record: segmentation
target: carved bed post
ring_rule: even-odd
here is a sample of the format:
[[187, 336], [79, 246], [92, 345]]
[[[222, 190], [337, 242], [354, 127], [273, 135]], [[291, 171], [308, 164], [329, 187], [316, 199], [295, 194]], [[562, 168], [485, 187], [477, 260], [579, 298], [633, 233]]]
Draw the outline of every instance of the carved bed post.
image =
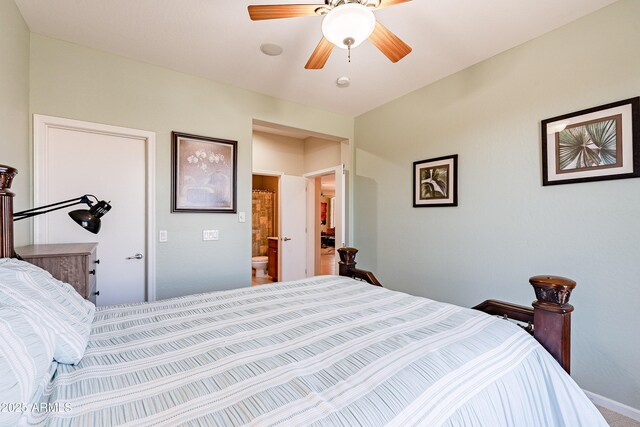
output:
[[15, 257], [13, 230], [13, 200], [14, 194], [9, 190], [14, 176], [19, 172], [16, 169], [5, 165], [0, 165], [0, 258]]
[[532, 303], [534, 310], [534, 336], [554, 357], [568, 373], [570, 373], [571, 313], [575, 308], [568, 303], [572, 291], [576, 285], [575, 281], [563, 277], [553, 276], [535, 276], [530, 278], [530, 283], [534, 288], [537, 300]]
[[349, 269], [355, 268], [356, 264], [355, 257], [358, 251], [358, 249], [350, 247], [344, 247], [337, 250], [339, 254], [340, 258], [339, 265], [339, 275], [344, 276], [349, 276]]
[[337, 249], [341, 260], [339, 263], [339, 275], [349, 277], [367, 282], [376, 286], [383, 286], [377, 279], [372, 272], [356, 268], [356, 263], [355, 259], [358, 249], [350, 247], [345, 247]]

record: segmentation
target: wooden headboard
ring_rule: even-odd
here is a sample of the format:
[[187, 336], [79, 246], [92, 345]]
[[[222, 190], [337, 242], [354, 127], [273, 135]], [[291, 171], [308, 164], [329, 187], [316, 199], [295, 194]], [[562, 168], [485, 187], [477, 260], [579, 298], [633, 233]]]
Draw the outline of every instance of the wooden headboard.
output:
[[14, 176], [18, 173], [17, 169], [4, 165], [0, 165], [0, 258], [15, 257], [13, 226], [13, 200], [14, 194], [9, 190]]

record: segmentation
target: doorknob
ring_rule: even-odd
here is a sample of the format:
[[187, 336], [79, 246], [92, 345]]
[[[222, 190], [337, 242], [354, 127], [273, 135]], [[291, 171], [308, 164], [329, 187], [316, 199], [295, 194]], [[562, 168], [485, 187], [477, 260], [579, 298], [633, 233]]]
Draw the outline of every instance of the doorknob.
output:
[[144, 258], [144, 255], [140, 253], [136, 253], [135, 255], [127, 257], [126, 260], [135, 259], [139, 260]]
[[286, 241], [292, 240], [292, 239], [288, 237], [284, 237], [283, 240], [283, 241], [287, 242]]

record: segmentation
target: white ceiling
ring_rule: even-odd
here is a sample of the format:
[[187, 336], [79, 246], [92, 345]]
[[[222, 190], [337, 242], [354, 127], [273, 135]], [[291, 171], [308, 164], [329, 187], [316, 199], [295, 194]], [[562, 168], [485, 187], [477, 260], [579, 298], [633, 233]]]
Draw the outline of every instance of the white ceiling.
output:
[[[305, 70], [304, 66], [321, 37], [321, 16], [251, 22], [246, 9], [248, 4], [297, 3], [301, 1], [281, 0], [15, 0], [29, 28], [33, 32], [102, 50], [281, 98], [351, 116], [356, 116], [412, 91], [570, 22], [617, 0], [418, 0], [375, 11], [377, 20], [400, 37], [413, 48], [413, 52], [396, 64], [392, 63], [367, 41], [352, 51], [352, 63], [347, 62], [346, 51], [336, 48], [323, 70]], [[269, 42], [283, 46], [282, 56], [270, 57], [259, 52], [260, 44]], [[351, 86], [343, 89], [336, 87], [335, 80], [343, 74], [351, 77]], [[311, 4], [323, 1], [302, 1]]]

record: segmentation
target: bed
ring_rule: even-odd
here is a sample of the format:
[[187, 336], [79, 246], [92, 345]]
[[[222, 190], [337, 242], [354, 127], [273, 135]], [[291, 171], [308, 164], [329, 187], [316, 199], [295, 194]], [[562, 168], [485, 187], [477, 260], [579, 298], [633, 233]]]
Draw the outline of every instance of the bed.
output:
[[[495, 301], [486, 302], [478, 309], [463, 308], [382, 288], [373, 273], [356, 268], [354, 248], [340, 248], [340, 276], [320, 276], [299, 281], [188, 296], [147, 303], [96, 308], [47, 272], [13, 257], [13, 241], [7, 243], [11, 209], [7, 168], [0, 167], [0, 241], [5, 252], [0, 257], [0, 334], [11, 344], [0, 349], [0, 425], [93, 426], [131, 425], [280, 426], [380, 426], [438, 425], [461, 426], [599, 426], [607, 423], [564, 369], [569, 343], [552, 337], [567, 337], [567, 331], [556, 331], [557, 319], [566, 330], [571, 283], [546, 276], [535, 278], [538, 307], [533, 309]], [[518, 320], [532, 320], [536, 338], [519, 326], [494, 315], [507, 313]], [[544, 298], [564, 298], [563, 305], [545, 302]], [[549, 351], [539, 343], [541, 336], [549, 341]], [[540, 312], [556, 313], [556, 317], [540, 317]]]

